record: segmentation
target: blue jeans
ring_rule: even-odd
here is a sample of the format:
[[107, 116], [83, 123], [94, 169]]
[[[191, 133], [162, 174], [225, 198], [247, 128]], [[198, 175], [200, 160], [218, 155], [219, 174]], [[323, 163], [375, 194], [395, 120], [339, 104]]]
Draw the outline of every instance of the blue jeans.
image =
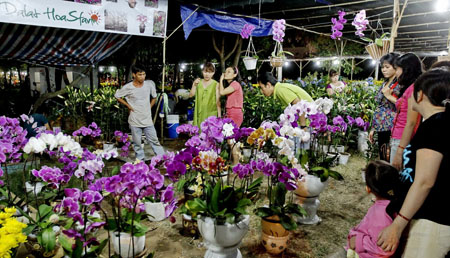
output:
[[142, 146], [142, 131], [144, 131], [145, 136], [147, 140], [150, 144], [152, 148], [152, 149], [156, 155], [160, 155], [164, 154], [164, 150], [160, 143], [159, 142], [156, 131], [153, 125], [152, 126], [144, 127], [138, 127], [130, 126], [131, 131], [132, 135], [133, 146], [136, 154], [136, 158], [140, 160], [145, 160], [145, 155], [144, 150]]

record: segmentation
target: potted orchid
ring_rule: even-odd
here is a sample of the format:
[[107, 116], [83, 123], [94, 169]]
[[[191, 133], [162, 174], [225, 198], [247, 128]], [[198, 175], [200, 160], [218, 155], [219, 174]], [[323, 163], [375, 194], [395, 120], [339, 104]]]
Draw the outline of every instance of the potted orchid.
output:
[[140, 22], [139, 27], [139, 29], [140, 33], [144, 33], [145, 31], [145, 25], [148, 19], [148, 17], [142, 14], [138, 14], [140, 15], [137, 15], [137, 21]]
[[243, 39], [248, 39], [249, 37], [249, 43], [243, 59], [244, 64], [247, 70], [254, 70], [256, 67], [257, 61], [259, 57], [257, 55], [253, 42], [251, 35], [253, 30], [255, 29], [255, 26], [250, 24], [245, 24], [242, 29], [240, 34]]
[[273, 22], [272, 29], [273, 36], [273, 40], [276, 42], [275, 47], [270, 57], [270, 62], [273, 67], [282, 67], [284, 63], [286, 54], [293, 56], [292, 52], [284, 51], [283, 52], [282, 43], [284, 40], [285, 33], [286, 23], [284, 19], [280, 19]]
[[364, 32], [367, 28], [367, 26], [371, 27], [367, 18], [366, 19], [366, 14], [365, 10], [362, 10], [358, 13], [357, 13], [352, 23], [356, 30], [355, 34], [365, 41], [370, 43], [366, 47], [366, 49], [370, 55], [374, 60], [379, 60], [381, 57], [389, 52], [390, 42], [390, 33], [384, 33], [380, 37], [377, 31], [371, 28], [373, 32], [377, 37], [373, 40], [369, 38], [365, 37]]
[[[203, 238], [208, 249], [205, 256], [216, 255], [230, 255], [227, 257], [238, 257], [240, 253], [238, 246], [248, 230], [250, 219], [246, 209], [252, 204], [251, 199], [258, 191], [262, 178], [253, 180], [253, 169], [247, 165], [237, 164], [232, 170], [230, 166], [231, 151], [235, 143], [247, 137], [246, 131], [235, 126], [231, 119], [226, 118], [208, 117], [201, 125], [202, 131], [200, 135], [194, 135], [185, 143], [188, 148], [175, 155], [172, 162], [182, 162], [185, 171], [186, 164], [191, 168], [195, 175], [200, 177], [201, 188], [197, 188], [199, 196], [185, 202], [185, 208], [197, 219], [199, 231]], [[178, 129], [178, 133], [192, 132], [190, 124]], [[193, 148], [197, 150], [196, 156], [186, 155], [186, 151]], [[168, 167], [167, 172], [174, 173]], [[181, 155], [189, 157], [183, 159]]]

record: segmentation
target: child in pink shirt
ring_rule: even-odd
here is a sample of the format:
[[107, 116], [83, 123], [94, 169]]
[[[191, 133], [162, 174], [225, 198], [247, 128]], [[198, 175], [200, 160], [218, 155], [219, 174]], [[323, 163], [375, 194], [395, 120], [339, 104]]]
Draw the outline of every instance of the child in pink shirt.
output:
[[395, 251], [386, 252], [377, 245], [377, 241], [378, 235], [382, 229], [391, 224], [393, 220], [393, 216], [392, 212], [386, 210], [388, 205], [395, 197], [396, 192], [395, 188], [399, 184], [399, 179], [398, 172], [395, 168], [385, 161], [380, 160], [369, 163], [365, 171], [366, 191], [375, 195], [376, 201], [369, 209], [362, 221], [355, 227], [350, 230], [347, 243], [347, 257], [359, 257], [363, 258], [380, 257], [389, 257], [393, 255]]

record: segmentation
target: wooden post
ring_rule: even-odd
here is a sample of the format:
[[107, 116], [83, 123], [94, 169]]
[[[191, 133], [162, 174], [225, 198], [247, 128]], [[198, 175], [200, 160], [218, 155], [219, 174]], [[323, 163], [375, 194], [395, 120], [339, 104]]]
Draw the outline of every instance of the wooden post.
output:
[[303, 66], [302, 65], [302, 61], [300, 61], [300, 67], [299, 65], [300, 71], [300, 80], [302, 77], [302, 72]]
[[392, 29], [391, 34], [390, 41], [390, 45], [389, 52], [393, 52], [394, 51], [395, 37], [397, 37], [397, 30], [394, 31], [394, 30], [397, 26], [398, 19], [399, 13], [399, 1], [401, 0], [394, 0], [393, 11]]
[[283, 66], [279, 67], [277, 67], [276, 71], [277, 69], [277, 75], [278, 81], [282, 82], [282, 70]]
[[408, 0], [405, 0], [403, 5], [401, 13], [399, 13], [399, 7], [400, 3], [398, 2], [401, 0], [394, 0], [393, 22], [391, 33], [390, 41], [390, 45], [389, 52], [393, 52], [394, 51], [395, 39], [397, 36], [397, 31], [401, 21], [401, 19], [403, 15], [405, 10], [408, 3]]
[[355, 65], [355, 60], [356, 59], [352, 58], [352, 62], [351, 73], [351, 80], [353, 80], [353, 76]]
[[[162, 98], [164, 95], [165, 82], [166, 58], [166, 39], [165, 37], [163, 44], [163, 63], [162, 80]], [[164, 116], [162, 116], [161, 119], [161, 144], [165, 143], [164, 142]], [[166, 102], [165, 104], [167, 104]]]

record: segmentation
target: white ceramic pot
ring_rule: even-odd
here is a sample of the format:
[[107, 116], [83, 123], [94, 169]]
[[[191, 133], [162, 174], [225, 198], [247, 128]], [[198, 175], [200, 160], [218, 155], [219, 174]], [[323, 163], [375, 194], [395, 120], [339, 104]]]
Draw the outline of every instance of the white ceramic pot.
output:
[[27, 193], [38, 194], [41, 192], [44, 185], [42, 182], [38, 182], [35, 184], [31, 184], [30, 182], [26, 182], [25, 184], [26, 190]]
[[114, 148], [114, 144], [112, 143], [103, 143], [103, 150], [105, 151], [109, 151], [113, 149]]
[[[145, 235], [138, 237], [133, 237], [134, 241], [134, 255], [133, 252], [133, 242], [131, 236], [131, 234], [122, 232], [114, 232], [112, 235], [112, 240], [114, 249], [116, 254], [118, 254], [123, 258], [130, 258], [135, 256], [143, 251], [145, 247]], [[119, 238], [119, 233], [120, 235], [120, 241]]]
[[242, 256], [238, 248], [240, 245], [249, 228], [250, 216], [248, 215], [244, 215], [242, 220], [234, 224], [225, 223], [225, 225], [216, 225], [215, 219], [207, 217], [202, 217], [198, 219], [198, 227], [205, 244], [208, 249], [204, 256], [206, 258], [240, 258]]
[[165, 213], [165, 207], [164, 203], [160, 202], [153, 203], [151, 202], [145, 202], [145, 210], [148, 216], [148, 219], [151, 221], [161, 221], [165, 219], [166, 218]]
[[346, 152], [343, 152], [339, 153], [339, 164], [344, 165], [346, 165], [348, 162], [348, 160], [351, 155], [351, 154]]
[[316, 176], [307, 174], [303, 182], [299, 181], [297, 184], [297, 189], [295, 190], [295, 194], [299, 203], [307, 212], [307, 216], [297, 218], [297, 221], [302, 224], [316, 224], [320, 222], [321, 218], [317, 214], [317, 210], [319, 206], [320, 202], [318, 198], [320, 194], [328, 184], [328, 180], [324, 182], [321, 182], [320, 178]]
[[251, 57], [244, 57], [243, 60], [245, 66], [247, 70], [254, 70], [256, 69], [257, 61], [258, 59]]
[[363, 131], [359, 130], [358, 133], [358, 142], [357, 140], [358, 149], [361, 153], [365, 154], [366, 153], [368, 149], [368, 145], [367, 141], [368, 137], [368, 132]]

